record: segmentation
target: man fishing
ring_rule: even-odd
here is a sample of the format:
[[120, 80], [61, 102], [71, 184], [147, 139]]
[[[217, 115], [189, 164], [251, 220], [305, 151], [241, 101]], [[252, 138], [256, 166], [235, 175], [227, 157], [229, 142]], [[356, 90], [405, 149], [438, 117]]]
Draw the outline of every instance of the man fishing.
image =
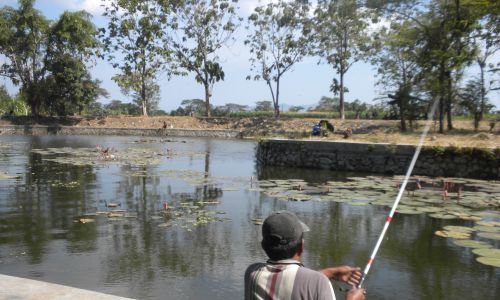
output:
[[328, 268], [318, 271], [311, 270], [303, 266], [300, 261], [304, 250], [304, 244], [303, 233], [310, 230], [294, 213], [287, 211], [279, 211], [269, 216], [264, 222], [262, 228], [262, 240], [261, 244], [269, 259], [266, 263], [258, 263], [250, 265], [245, 272], [245, 300], [259, 299], [335, 299], [335, 295], [329, 279], [335, 280], [349, 284], [353, 288], [346, 294], [346, 299], [353, 300], [363, 300], [365, 291], [361, 288], [355, 288], [361, 279], [360, 269], [347, 266]]

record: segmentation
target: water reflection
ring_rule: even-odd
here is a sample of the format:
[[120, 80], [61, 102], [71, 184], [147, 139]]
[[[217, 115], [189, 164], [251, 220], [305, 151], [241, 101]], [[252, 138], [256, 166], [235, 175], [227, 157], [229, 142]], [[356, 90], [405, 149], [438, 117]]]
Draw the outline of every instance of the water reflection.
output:
[[[167, 144], [159, 141], [137, 145], [130, 144], [134, 139], [122, 137], [2, 137], [2, 143], [11, 145], [10, 150], [0, 150], [0, 169], [22, 176], [19, 180], [0, 181], [0, 269], [2, 273], [45, 280], [114, 294], [143, 299], [233, 299], [242, 297], [244, 270], [248, 264], [266, 259], [260, 247], [260, 226], [254, 225], [252, 219], [265, 217], [274, 210], [288, 209], [296, 212], [312, 229], [306, 236], [305, 264], [313, 268], [344, 264], [364, 266], [390, 209], [383, 206], [354, 206], [344, 203], [311, 201], [307, 202], [284, 201], [250, 189], [252, 175], [258, 179], [303, 179], [311, 184], [322, 184], [328, 181], [345, 181], [350, 174], [325, 171], [255, 167], [253, 142], [198, 139], [179, 139]], [[473, 226], [471, 221], [430, 219], [426, 214], [411, 216], [397, 214], [366, 283], [370, 299], [422, 299], [495, 298], [500, 294], [497, 282], [500, 277], [500, 270], [479, 264], [469, 249], [456, 246], [446, 239], [435, 236], [433, 232], [447, 225]], [[29, 151], [33, 148], [66, 147], [93, 147], [97, 144], [112, 146], [121, 151], [129, 147], [143, 147], [163, 154], [169, 148], [175, 155], [162, 157], [159, 165], [103, 164], [77, 166], [42, 160], [44, 156]], [[196, 220], [200, 211], [209, 212], [220, 219], [198, 226], [181, 227], [181, 220]], [[109, 218], [105, 212], [124, 210], [128, 217]], [[84, 223], [79, 221], [82, 216], [96, 214], [94, 222]], [[121, 204], [116, 208], [106, 207], [111, 202]]]

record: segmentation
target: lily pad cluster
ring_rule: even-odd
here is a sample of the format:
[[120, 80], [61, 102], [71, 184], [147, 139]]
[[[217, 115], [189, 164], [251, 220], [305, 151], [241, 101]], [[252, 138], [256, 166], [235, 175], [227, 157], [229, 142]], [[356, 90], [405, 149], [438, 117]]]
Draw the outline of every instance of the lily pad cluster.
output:
[[455, 245], [469, 248], [473, 248], [473, 253], [479, 256], [476, 260], [483, 264], [500, 268], [500, 249], [495, 249], [494, 247], [495, 241], [500, 241], [500, 222], [496, 221], [477, 221], [474, 227], [458, 226], [446, 226], [441, 230], [436, 231], [435, 235], [448, 238], [452, 238]]
[[[423, 188], [405, 191], [396, 211], [400, 214], [418, 214], [427, 213], [431, 218], [447, 219], [480, 220], [484, 217], [478, 214], [478, 209], [491, 209], [495, 212], [500, 206], [500, 183], [496, 181], [487, 181], [451, 178], [441, 179], [435, 179], [427, 177], [418, 177]], [[318, 185], [311, 185], [301, 179], [281, 180], [265, 180], [259, 181], [248, 190], [260, 191], [269, 196], [284, 200], [299, 201], [326, 201], [343, 202], [353, 206], [374, 205], [392, 206], [399, 190], [398, 184], [404, 179], [400, 176], [391, 177], [375, 176], [368, 176], [364, 177], [351, 177], [344, 181], [331, 181]], [[464, 190], [460, 194], [460, 198], [452, 193], [445, 198], [442, 189], [438, 184], [443, 180], [461, 184]]]
[[183, 202], [177, 207], [169, 207], [151, 218], [159, 221], [158, 227], [179, 227], [185, 229], [190, 232], [196, 227], [205, 225], [211, 223], [228, 221], [231, 219], [221, 216], [226, 214], [225, 212], [221, 211], [210, 210], [204, 209], [204, 204], [200, 203], [193, 204], [192, 202]]
[[66, 164], [80, 166], [90, 165], [109, 164], [134, 165], [139, 166], [158, 165], [161, 161], [161, 156], [166, 156], [166, 152], [160, 152], [156, 149], [148, 148], [129, 148], [121, 150], [117, 150], [108, 148], [104, 150], [100, 148], [77, 148], [65, 147], [61, 148], [33, 149], [30, 152], [42, 155], [42, 159], [45, 161], [50, 161], [62, 164]]
[[80, 183], [77, 181], [73, 181], [65, 182], [58, 180], [53, 180], [50, 185], [53, 187], [65, 188], [69, 189], [74, 188], [76, 188], [80, 186]]

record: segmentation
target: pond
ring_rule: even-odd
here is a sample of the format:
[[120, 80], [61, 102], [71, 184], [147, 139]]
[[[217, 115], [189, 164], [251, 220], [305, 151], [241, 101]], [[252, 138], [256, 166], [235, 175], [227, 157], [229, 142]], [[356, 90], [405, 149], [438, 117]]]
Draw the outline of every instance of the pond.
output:
[[[396, 185], [401, 178], [323, 171], [257, 167], [255, 160], [255, 141], [178, 138], [51, 136], [0, 136], [0, 273], [50, 282], [139, 299], [242, 299], [244, 271], [249, 264], [267, 259], [260, 247], [261, 220], [273, 211], [287, 209], [295, 212], [312, 230], [305, 235], [306, 249], [303, 260], [306, 266], [316, 269], [328, 266], [346, 264], [364, 267], [381, 231], [397, 191]], [[442, 200], [438, 179], [423, 178], [424, 189], [407, 193], [402, 201], [401, 213], [396, 214], [365, 284], [369, 299], [498, 299], [500, 292], [500, 267], [490, 266], [498, 263], [498, 255], [484, 263], [478, 262], [477, 246], [462, 241], [474, 240], [484, 248], [499, 249], [500, 221], [499, 215], [500, 185], [498, 181], [454, 180], [465, 185], [460, 200], [452, 193], [446, 201]], [[337, 298], [343, 299], [342, 291], [336, 286]]]

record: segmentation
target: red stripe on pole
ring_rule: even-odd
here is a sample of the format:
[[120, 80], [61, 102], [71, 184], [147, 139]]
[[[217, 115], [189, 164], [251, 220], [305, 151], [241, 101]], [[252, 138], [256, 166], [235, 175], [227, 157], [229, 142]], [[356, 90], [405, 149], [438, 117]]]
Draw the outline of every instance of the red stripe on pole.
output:
[[374, 259], [372, 258], [370, 258], [368, 262], [368, 265], [371, 265], [373, 263]]
[[390, 223], [392, 221], [392, 217], [390, 216], [388, 216], [386, 222]]

